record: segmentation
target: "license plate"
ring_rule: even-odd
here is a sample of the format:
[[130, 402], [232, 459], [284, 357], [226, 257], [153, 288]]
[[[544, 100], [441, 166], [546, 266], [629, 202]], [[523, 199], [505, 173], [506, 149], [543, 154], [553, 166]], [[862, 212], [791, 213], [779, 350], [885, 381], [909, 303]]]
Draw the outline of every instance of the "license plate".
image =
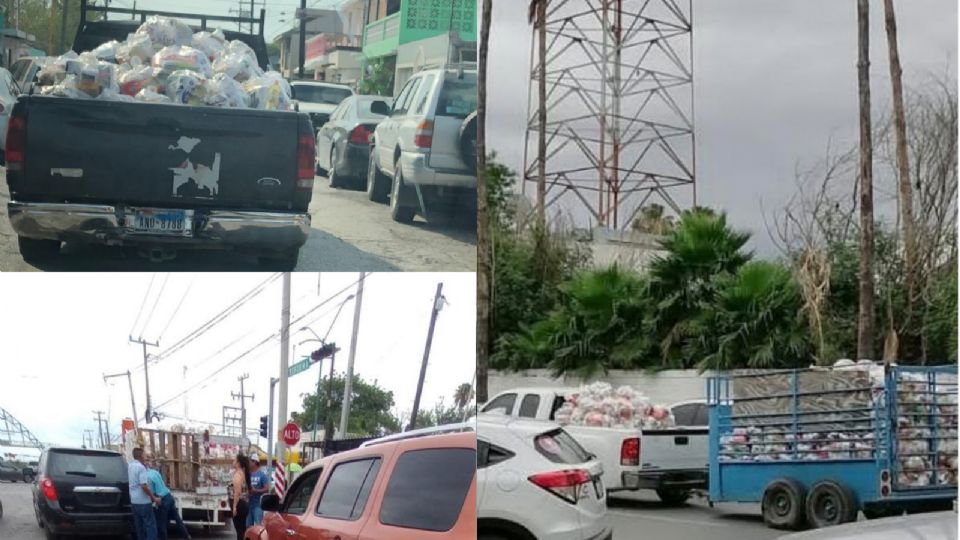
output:
[[189, 236], [191, 232], [191, 219], [186, 210], [152, 209], [141, 208], [134, 211], [132, 226], [136, 233], [145, 234], [154, 234], [180, 236]]

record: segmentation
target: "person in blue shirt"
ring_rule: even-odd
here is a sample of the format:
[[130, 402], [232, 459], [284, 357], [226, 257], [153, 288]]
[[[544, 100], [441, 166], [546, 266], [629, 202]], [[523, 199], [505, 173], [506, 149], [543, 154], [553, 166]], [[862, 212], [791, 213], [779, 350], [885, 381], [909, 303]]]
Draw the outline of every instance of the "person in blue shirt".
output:
[[143, 448], [134, 448], [133, 453], [133, 460], [128, 466], [128, 472], [129, 492], [135, 532], [137, 540], [157, 540], [157, 528], [155, 515], [153, 509], [153, 504], [159, 504], [162, 500], [154, 494], [150, 486], [146, 467], [143, 463]]
[[250, 478], [250, 485], [249, 512], [246, 521], [246, 526], [249, 527], [256, 524], [261, 524], [263, 519], [263, 512], [261, 506], [261, 501], [262, 495], [269, 492], [270, 487], [269, 478], [266, 472], [260, 465], [260, 459], [258, 454], [254, 454], [250, 456], [251, 469]]
[[147, 472], [150, 486], [154, 494], [160, 498], [160, 502], [157, 506], [155, 510], [158, 538], [161, 540], [167, 540], [167, 531], [170, 518], [174, 519], [183, 538], [192, 539], [183, 522], [179, 512], [176, 506], [176, 502], [169, 489], [166, 485], [159, 471], [154, 468], [150, 468]]

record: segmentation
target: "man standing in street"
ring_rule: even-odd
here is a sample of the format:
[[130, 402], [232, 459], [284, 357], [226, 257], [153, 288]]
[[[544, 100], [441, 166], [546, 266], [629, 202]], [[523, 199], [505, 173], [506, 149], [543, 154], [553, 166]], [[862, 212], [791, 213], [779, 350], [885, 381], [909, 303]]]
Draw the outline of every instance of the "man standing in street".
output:
[[128, 466], [129, 491], [135, 531], [137, 540], [157, 540], [157, 527], [154, 513], [153, 504], [159, 504], [162, 500], [154, 494], [150, 486], [147, 469], [143, 463], [143, 448], [134, 448], [133, 453], [133, 460]]
[[167, 540], [167, 536], [169, 521], [171, 517], [176, 521], [179, 531], [184, 539], [192, 539], [183, 522], [179, 512], [176, 506], [176, 502], [169, 489], [166, 485], [159, 471], [152, 467], [148, 471], [148, 476], [151, 489], [155, 495], [159, 497], [161, 501], [155, 512], [157, 527], [158, 538], [161, 540]]
[[262, 523], [263, 517], [263, 512], [261, 506], [261, 498], [263, 494], [268, 493], [269, 489], [269, 479], [267, 474], [261, 466], [259, 454], [251, 454], [250, 459], [251, 466], [250, 483], [249, 512], [247, 517], [246, 524], [248, 528], [253, 525]]

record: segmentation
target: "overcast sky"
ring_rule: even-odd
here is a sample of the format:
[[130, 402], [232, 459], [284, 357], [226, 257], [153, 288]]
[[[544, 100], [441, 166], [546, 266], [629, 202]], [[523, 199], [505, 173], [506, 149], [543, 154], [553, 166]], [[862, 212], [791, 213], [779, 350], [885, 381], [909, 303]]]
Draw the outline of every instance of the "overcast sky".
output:
[[[80, 445], [83, 429], [96, 429], [92, 410], [106, 411], [112, 435], [117, 435], [122, 418], [132, 416], [127, 380], [123, 377], [105, 384], [101, 375], [132, 370], [137, 412], [142, 417], [146, 405], [141, 346], [128, 343], [128, 334], [161, 344], [150, 353], [165, 350], [263, 281], [271, 274], [189, 274], [109, 273], [46, 274], [4, 273], [0, 282], [2, 340], [0, 344], [0, 405], [20, 420], [43, 442]], [[439, 315], [421, 404], [426, 409], [443, 397], [448, 405], [458, 384], [471, 382], [475, 371], [475, 278], [473, 273], [388, 273], [368, 275], [365, 283], [355, 370], [363, 378], [394, 392], [397, 413], [411, 411], [436, 285], [442, 281], [448, 304]], [[267, 414], [269, 379], [279, 374], [280, 343], [275, 340], [215, 375], [211, 374], [280, 328], [282, 278], [276, 279], [260, 294], [204, 335], [149, 369], [153, 406], [170, 415], [184, 416], [184, 399], [159, 406], [186, 387], [205, 381], [188, 394], [189, 417], [219, 424], [223, 405], [240, 406], [229, 394], [240, 390], [238, 376], [249, 374], [245, 390], [256, 397], [248, 406], [248, 428], [257, 429], [259, 416]], [[318, 273], [294, 273], [292, 283], [292, 321], [359, 278], [355, 273], [322, 273], [318, 290]], [[307, 332], [292, 333], [307, 323], [323, 337], [342, 299], [355, 292], [355, 285], [292, 328], [291, 344], [313, 337]], [[355, 302], [347, 302], [329, 336], [342, 350], [336, 357], [336, 371], [341, 372], [346, 368]], [[289, 411], [301, 410], [301, 393], [315, 390], [317, 367], [290, 378]], [[136, 328], [134, 324], [152, 278], [155, 283]], [[298, 347], [297, 357], [318, 346], [314, 342]], [[165, 280], [162, 297], [154, 302]], [[184, 380], [183, 365], [189, 367]]]
[[[794, 171], [820, 160], [830, 138], [837, 145], [856, 144], [858, 124], [856, 4], [853, 0], [694, 0], [694, 10], [697, 159], [699, 203], [728, 211], [734, 225], [755, 231], [755, 246], [765, 253], [772, 249], [761, 217], [761, 203], [767, 212], [784, 203], [794, 191]], [[527, 21], [527, 1], [495, 1], [491, 34], [488, 106], [488, 144], [513, 168], [521, 171], [531, 32]], [[915, 87], [939, 75], [957, 76], [957, 0], [901, 0], [896, 2], [905, 85]], [[873, 0], [871, 23], [873, 105], [876, 116], [889, 107], [889, 80], [882, 2]]]

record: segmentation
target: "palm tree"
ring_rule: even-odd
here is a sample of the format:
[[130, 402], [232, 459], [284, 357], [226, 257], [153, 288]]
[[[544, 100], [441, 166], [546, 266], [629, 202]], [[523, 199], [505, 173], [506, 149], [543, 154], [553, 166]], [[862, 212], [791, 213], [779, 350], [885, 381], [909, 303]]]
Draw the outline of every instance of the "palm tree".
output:
[[546, 72], [546, 9], [549, 0], [530, 0], [528, 18], [529, 22], [535, 26], [538, 36], [538, 155], [537, 190], [536, 198], [537, 220], [537, 227], [541, 232], [545, 229], [546, 156], [546, 128], [547, 108], [546, 103], [547, 95]]
[[487, 401], [487, 374], [490, 350], [491, 268], [492, 250], [490, 240], [491, 227], [487, 197], [487, 160], [485, 139], [488, 52], [489, 48], [489, 36], [492, 12], [492, 0], [483, 0], [479, 54], [478, 106], [477, 171], [478, 175], [477, 194], [477, 339], [476, 347], [477, 391], [480, 401]]
[[897, 160], [900, 215], [904, 241], [906, 299], [905, 324], [907, 342], [914, 346], [907, 348], [915, 350], [905, 351], [908, 356], [915, 356], [916, 346], [913, 329], [915, 321], [911, 321], [917, 284], [917, 251], [913, 210], [913, 197], [910, 179], [905, 113], [902, 80], [902, 71], [898, 49], [897, 26], [893, 0], [884, 0], [886, 34], [888, 43], [889, 65], [891, 79], [894, 117], [894, 132], [896, 143], [896, 162]]
[[454, 393], [454, 403], [458, 411], [462, 413], [465, 408], [470, 404], [474, 396], [473, 388], [471, 384], [467, 383], [463, 383], [457, 387]]
[[860, 222], [861, 230], [858, 277], [859, 285], [859, 300], [857, 354], [858, 359], [873, 359], [874, 311], [874, 281], [873, 270], [874, 240], [873, 176], [872, 166], [873, 156], [869, 63], [869, 0], [858, 0], [857, 6], [858, 18], [858, 77], [860, 120], [860, 167], [859, 171], [860, 187]]

